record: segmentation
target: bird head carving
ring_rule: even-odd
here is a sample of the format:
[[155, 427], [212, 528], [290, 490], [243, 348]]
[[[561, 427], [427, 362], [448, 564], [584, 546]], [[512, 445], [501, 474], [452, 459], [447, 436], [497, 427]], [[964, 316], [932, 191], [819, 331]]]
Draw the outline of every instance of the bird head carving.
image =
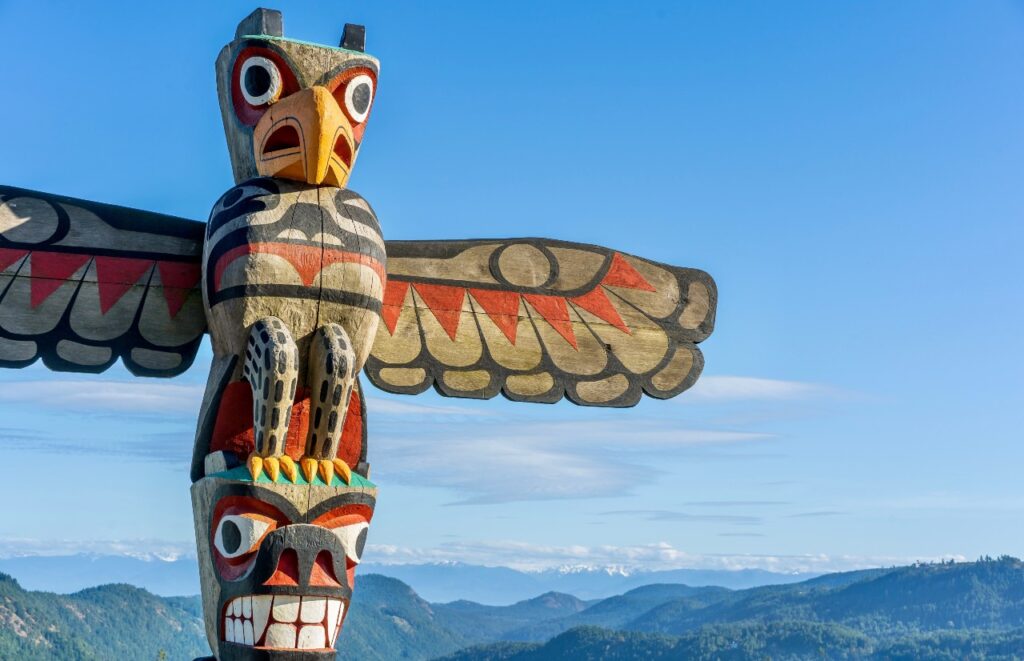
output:
[[259, 175], [344, 188], [354, 165], [374, 99], [380, 62], [364, 52], [365, 32], [361, 26], [346, 24], [338, 48], [284, 38], [281, 12], [258, 8], [238, 25], [234, 40], [222, 49], [216, 62], [218, 91], [227, 142], [236, 184]]

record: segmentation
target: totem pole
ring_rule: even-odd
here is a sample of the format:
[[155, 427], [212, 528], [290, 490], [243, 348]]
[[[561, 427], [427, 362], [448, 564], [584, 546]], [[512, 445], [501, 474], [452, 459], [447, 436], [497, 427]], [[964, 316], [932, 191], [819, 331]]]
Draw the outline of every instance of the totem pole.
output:
[[596, 246], [541, 239], [384, 242], [376, 216], [367, 201], [346, 187], [374, 100], [380, 63], [364, 51], [364, 28], [345, 24], [339, 48], [284, 39], [281, 13], [260, 8], [244, 19], [216, 61], [217, 84], [235, 185], [217, 201], [206, 223], [8, 187], [0, 187], [0, 366], [23, 367], [41, 358], [53, 371], [101, 372], [119, 360], [138, 376], [171, 377], [189, 368], [204, 334], [209, 332], [214, 354], [196, 433], [190, 477], [207, 636], [216, 659], [329, 659], [346, 616], [375, 503], [376, 486], [370, 481], [361, 370], [375, 386], [392, 393], [417, 394], [432, 386], [444, 396], [552, 403], [564, 398], [585, 406], [633, 406], [643, 393], [660, 399], [675, 396], [696, 382], [704, 362], [697, 345], [713, 330], [716, 285], [703, 271], [667, 266]]

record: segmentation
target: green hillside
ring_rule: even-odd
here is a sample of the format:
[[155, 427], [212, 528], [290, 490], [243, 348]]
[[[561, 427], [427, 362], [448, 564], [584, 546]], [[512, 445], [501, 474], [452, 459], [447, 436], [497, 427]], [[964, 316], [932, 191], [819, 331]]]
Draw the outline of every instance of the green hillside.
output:
[[1024, 626], [1024, 562], [1006, 557], [972, 563], [923, 564], [895, 569], [879, 574], [868, 573], [865, 578], [848, 584], [824, 582], [818, 579], [786, 586], [772, 586], [733, 592], [705, 607], [685, 599], [665, 603], [639, 616], [623, 628], [632, 630], [680, 635], [709, 624], [749, 621], [812, 621], [842, 624], [879, 638], [942, 630], [973, 629], [1005, 631]]
[[[438, 604], [433, 607], [448, 627], [464, 636], [467, 641], [477, 642], [516, 638], [515, 632], [521, 629], [541, 628], [547, 623], [566, 619], [587, 609], [588, 604], [570, 595], [548, 592], [535, 598], [504, 607], [486, 606], [467, 601], [459, 601], [446, 604]], [[550, 634], [527, 639], [536, 640], [546, 640]]]
[[368, 575], [357, 578], [357, 586], [350, 613], [337, 645], [339, 658], [379, 659], [383, 660], [404, 659], [427, 659], [451, 652], [473, 642], [445, 625], [434, 612], [432, 605], [422, 599], [407, 585], [396, 579], [375, 575]]
[[1009, 661], [1021, 659], [1024, 648], [1024, 630], [1002, 633], [979, 631], [950, 632], [909, 637], [889, 643], [879, 644], [860, 632], [841, 625], [810, 622], [787, 621], [770, 623], [746, 623], [706, 627], [682, 637], [671, 637], [659, 634], [613, 631], [592, 627], [580, 627], [559, 635], [546, 643], [502, 643], [468, 648], [436, 661], [561, 661], [568, 658], [577, 661], [643, 661], [661, 659], [696, 661], [744, 661], [750, 659], [778, 661], [801, 661], [813, 659], [854, 659], [869, 661]]
[[201, 621], [178, 600], [166, 600], [140, 589], [125, 585], [108, 585], [68, 595], [24, 591], [11, 577], [0, 573], [0, 659], [39, 660], [67, 659], [71, 660], [156, 659], [161, 650], [171, 659], [192, 659], [208, 651]]
[[[108, 661], [112, 659], [157, 659], [161, 651], [171, 660], [190, 659], [210, 654], [202, 621], [201, 604], [198, 596], [162, 598], [140, 589], [125, 585], [107, 585], [68, 595], [25, 591], [9, 576], [0, 573], [0, 659], [83, 661]], [[429, 604], [418, 597], [409, 587], [397, 580], [374, 575], [359, 578], [359, 589], [339, 644], [339, 657], [388, 660], [399, 659], [422, 660], [452, 652], [473, 642], [437, 622]]]
[[621, 595], [604, 599], [585, 609], [562, 617], [552, 618], [504, 631], [499, 638], [511, 641], [544, 641], [568, 630], [583, 626], [595, 626], [610, 629], [624, 629], [640, 615], [666, 603], [685, 603], [696, 609], [707, 606], [734, 593], [724, 588], [712, 587], [695, 588], [683, 585], [649, 585], [629, 591]]
[[[596, 602], [585, 602], [571, 596], [552, 592], [502, 608], [463, 601], [431, 605], [400, 580], [374, 575], [360, 576], [355, 600], [339, 644], [339, 658], [473, 661], [571, 659], [791, 659], [1024, 659], [1024, 562], [1006, 557], [970, 563], [924, 565], [831, 575], [795, 584], [736, 590], [653, 584]], [[162, 650], [169, 659], [191, 659], [208, 653], [198, 597], [161, 598], [129, 585], [107, 585], [68, 595], [24, 591], [11, 577], [0, 574], [0, 659], [37, 660], [156, 659]]]

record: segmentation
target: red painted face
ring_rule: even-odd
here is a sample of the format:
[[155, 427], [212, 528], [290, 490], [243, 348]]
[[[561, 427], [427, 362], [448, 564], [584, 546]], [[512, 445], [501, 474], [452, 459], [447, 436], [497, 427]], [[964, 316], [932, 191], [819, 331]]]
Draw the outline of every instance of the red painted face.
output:
[[343, 72], [334, 78], [327, 86], [331, 91], [336, 101], [351, 123], [354, 140], [357, 147], [361, 143], [376, 91], [376, 75], [371, 69], [364, 67], [354, 67]]
[[276, 508], [258, 499], [242, 496], [229, 496], [220, 500], [214, 512], [211, 531], [211, 545], [218, 571], [226, 580], [234, 580], [245, 574], [255, 556], [264, 537], [277, 528], [288, 525], [288, 518]]
[[[272, 104], [299, 91], [300, 86], [293, 72], [283, 58], [272, 49], [254, 46], [241, 50], [233, 65], [231, 86], [233, 102], [236, 116], [246, 126], [253, 127]], [[351, 124], [356, 146], [361, 142], [373, 102], [377, 83], [376, 74], [371, 68], [358, 66], [343, 71], [325, 85]]]
[[283, 58], [273, 50], [261, 47], [247, 47], [240, 52], [234, 63], [231, 82], [232, 98], [236, 115], [244, 125], [253, 127], [273, 103], [298, 91], [300, 87], [295, 76]]
[[337, 508], [325, 513], [310, 523], [332, 530], [341, 541], [346, 551], [346, 569], [349, 587], [354, 587], [354, 574], [364, 549], [369, 525], [373, 512], [372, 508], [358, 503]]
[[[225, 580], [236, 580], [247, 573], [256, 557], [263, 539], [274, 530], [293, 524], [280, 510], [261, 500], [246, 496], [228, 496], [218, 501], [211, 523], [211, 544], [217, 570]], [[338, 537], [346, 556], [346, 571], [349, 587], [354, 587], [354, 574], [364, 549], [366, 537], [373, 511], [371, 507], [360, 504], [347, 504], [330, 510], [309, 523], [326, 529]], [[275, 573], [264, 585], [280, 584]], [[279, 566], [277, 574], [284, 571]]]

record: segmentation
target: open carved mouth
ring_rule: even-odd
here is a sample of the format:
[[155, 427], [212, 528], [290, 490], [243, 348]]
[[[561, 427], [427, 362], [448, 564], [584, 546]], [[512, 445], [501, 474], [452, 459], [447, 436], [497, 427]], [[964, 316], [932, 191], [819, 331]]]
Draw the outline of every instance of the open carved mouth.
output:
[[254, 595], [234, 598], [224, 606], [222, 639], [228, 642], [266, 649], [332, 649], [335, 643], [347, 605], [345, 600], [321, 596], [277, 595]]

